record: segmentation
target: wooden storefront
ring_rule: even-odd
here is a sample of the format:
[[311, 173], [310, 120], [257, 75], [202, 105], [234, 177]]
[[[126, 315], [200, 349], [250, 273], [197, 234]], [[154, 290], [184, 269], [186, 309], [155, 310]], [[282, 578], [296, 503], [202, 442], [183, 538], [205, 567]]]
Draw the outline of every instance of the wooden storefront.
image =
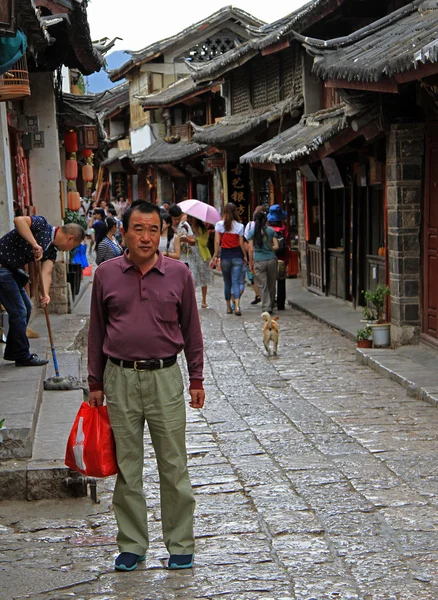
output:
[[423, 240], [423, 259], [422, 320], [422, 335], [428, 341], [438, 345], [438, 198], [437, 194], [438, 184], [438, 122], [428, 124], [426, 143], [426, 159], [424, 215]]
[[322, 165], [307, 171], [311, 178], [314, 173], [314, 181], [304, 180], [305, 191], [304, 198], [305, 224], [307, 248], [307, 284], [310, 290], [350, 302], [354, 306], [363, 304], [363, 290], [369, 289], [374, 290], [377, 284], [387, 282], [385, 229], [384, 164], [380, 162], [376, 170], [376, 162], [373, 157], [356, 153], [352, 155], [340, 156], [324, 169]]

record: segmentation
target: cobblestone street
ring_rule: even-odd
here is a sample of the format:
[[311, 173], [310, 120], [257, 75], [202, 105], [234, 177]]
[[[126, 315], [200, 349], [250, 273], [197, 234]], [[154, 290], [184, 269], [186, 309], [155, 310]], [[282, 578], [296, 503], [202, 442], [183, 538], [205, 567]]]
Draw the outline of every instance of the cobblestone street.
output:
[[177, 599], [282, 600], [372, 600], [432, 600], [438, 598], [438, 459], [437, 450], [438, 410], [429, 404], [409, 398], [403, 388], [355, 362], [355, 344], [324, 325], [291, 308], [279, 314], [281, 334], [278, 357], [267, 358], [262, 342], [262, 327], [259, 307], [248, 307], [253, 293], [247, 292], [242, 301], [243, 318], [225, 314], [221, 281], [217, 280], [209, 295], [210, 308], [201, 312], [206, 350], [205, 385], [208, 400], [202, 413], [188, 409], [188, 447], [191, 475], [197, 498], [196, 523], [197, 551], [194, 571], [170, 572], [163, 569], [167, 553], [161, 541], [157, 472], [150, 444], [146, 441], [145, 481], [152, 543], [145, 563], [132, 573], [114, 573], [115, 524], [111, 506], [112, 478], [99, 483], [100, 504], [94, 506], [89, 499], [0, 504], [0, 599], [167, 600]]

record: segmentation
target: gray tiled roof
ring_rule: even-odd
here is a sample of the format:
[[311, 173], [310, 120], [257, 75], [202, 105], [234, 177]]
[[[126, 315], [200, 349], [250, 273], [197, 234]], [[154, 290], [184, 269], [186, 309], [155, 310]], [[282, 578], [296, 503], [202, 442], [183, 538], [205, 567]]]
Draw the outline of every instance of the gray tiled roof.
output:
[[336, 134], [348, 127], [348, 121], [346, 117], [346, 105], [339, 106], [312, 114], [303, 116], [298, 124], [245, 154], [240, 158], [240, 162], [259, 162], [286, 163], [306, 155], [317, 149]]
[[139, 96], [138, 98], [145, 109], [170, 106], [189, 97], [208, 91], [219, 82], [213, 82], [206, 84], [202, 84], [198, 85], [191, 76], [188, 76], [175, 82], [166, 88], [156, 93], [145, 96]]
[[143, 152], [133, 155], [132, 160], [134, 164], [152, 164], [181, 162], [203, 152], [207, 147], [206, 145], [185, 141], [180, 141], [176, 143], [169, 143], [162, 140], [158, 140]]
[[346, 37], [325, 41], [296, 37], [303, 42], [309, 53], [315, 56], [313, 71], [324, 79], [332, 78], [353, 81], [376, 81], [418, 68], [421, 63], [435, 63], [438, 59], [438, 2], [434, 0], [417, 0]]
[[127, 72], [137, 64], [139, 64], [168, 49], [191, 36], [198, 34], [202, 30], [208, 31], [207, 26], [215, 26], [223, 22], [224, 23], [230, 18], [241, 22], [243, 26], [252, 25], [256, 27], [262, 25], [263, 21], [260, 20], [240, 9], [232, 6], [225, 6], [208, 17], [192, 25], [175, 35], [152, 44], [138, 51], [130, 52], [131, 58], [119, 68], [109, 72], [111, 80], [115, 81], [123, 76]]
[[[288, 99], [274, 105], [225, 117], [213, 125], [208, 126], [201, 128], [194, 125], [195, 133], [193, 138], [196, 142], [211, 144], [237, 143], [240, 138], [248, 133], [257, 129], [266, 128], [273, 122], [278, 120], [284, 115], [295, 111], [303, 105], [303, 99], [301, 95]], [[298, 111], [295, 117], [299, 117]]]

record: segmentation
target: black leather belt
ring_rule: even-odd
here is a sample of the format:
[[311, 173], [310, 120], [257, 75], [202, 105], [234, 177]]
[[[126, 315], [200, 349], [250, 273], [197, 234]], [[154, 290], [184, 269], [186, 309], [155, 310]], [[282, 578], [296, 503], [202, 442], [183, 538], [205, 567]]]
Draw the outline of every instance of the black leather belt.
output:
[[174, 356], [161, 359], [150, 359], [131, 361], [125, 361], [117, 358], [109, 357], [109, 358], [113, 363], [122, 367], [122, 368], [133, 369], [138, 371], [147, 370], [152, 370], [166, 368], [172, 366], [177, 361], [177, 357], [175, 354]]

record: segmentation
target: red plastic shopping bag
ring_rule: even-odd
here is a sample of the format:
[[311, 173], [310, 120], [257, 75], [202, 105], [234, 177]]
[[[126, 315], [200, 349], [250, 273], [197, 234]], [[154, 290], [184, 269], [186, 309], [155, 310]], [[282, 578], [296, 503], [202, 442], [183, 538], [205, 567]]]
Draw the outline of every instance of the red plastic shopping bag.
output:
[[116, 474], [118, 470], [114, 438], [110, 424], [106, 406], [92, 407], [83, 401], [79, 410], [68, 439], [65, 460], [65, 464], [73, 470], [90, 477], [105, 477]]

